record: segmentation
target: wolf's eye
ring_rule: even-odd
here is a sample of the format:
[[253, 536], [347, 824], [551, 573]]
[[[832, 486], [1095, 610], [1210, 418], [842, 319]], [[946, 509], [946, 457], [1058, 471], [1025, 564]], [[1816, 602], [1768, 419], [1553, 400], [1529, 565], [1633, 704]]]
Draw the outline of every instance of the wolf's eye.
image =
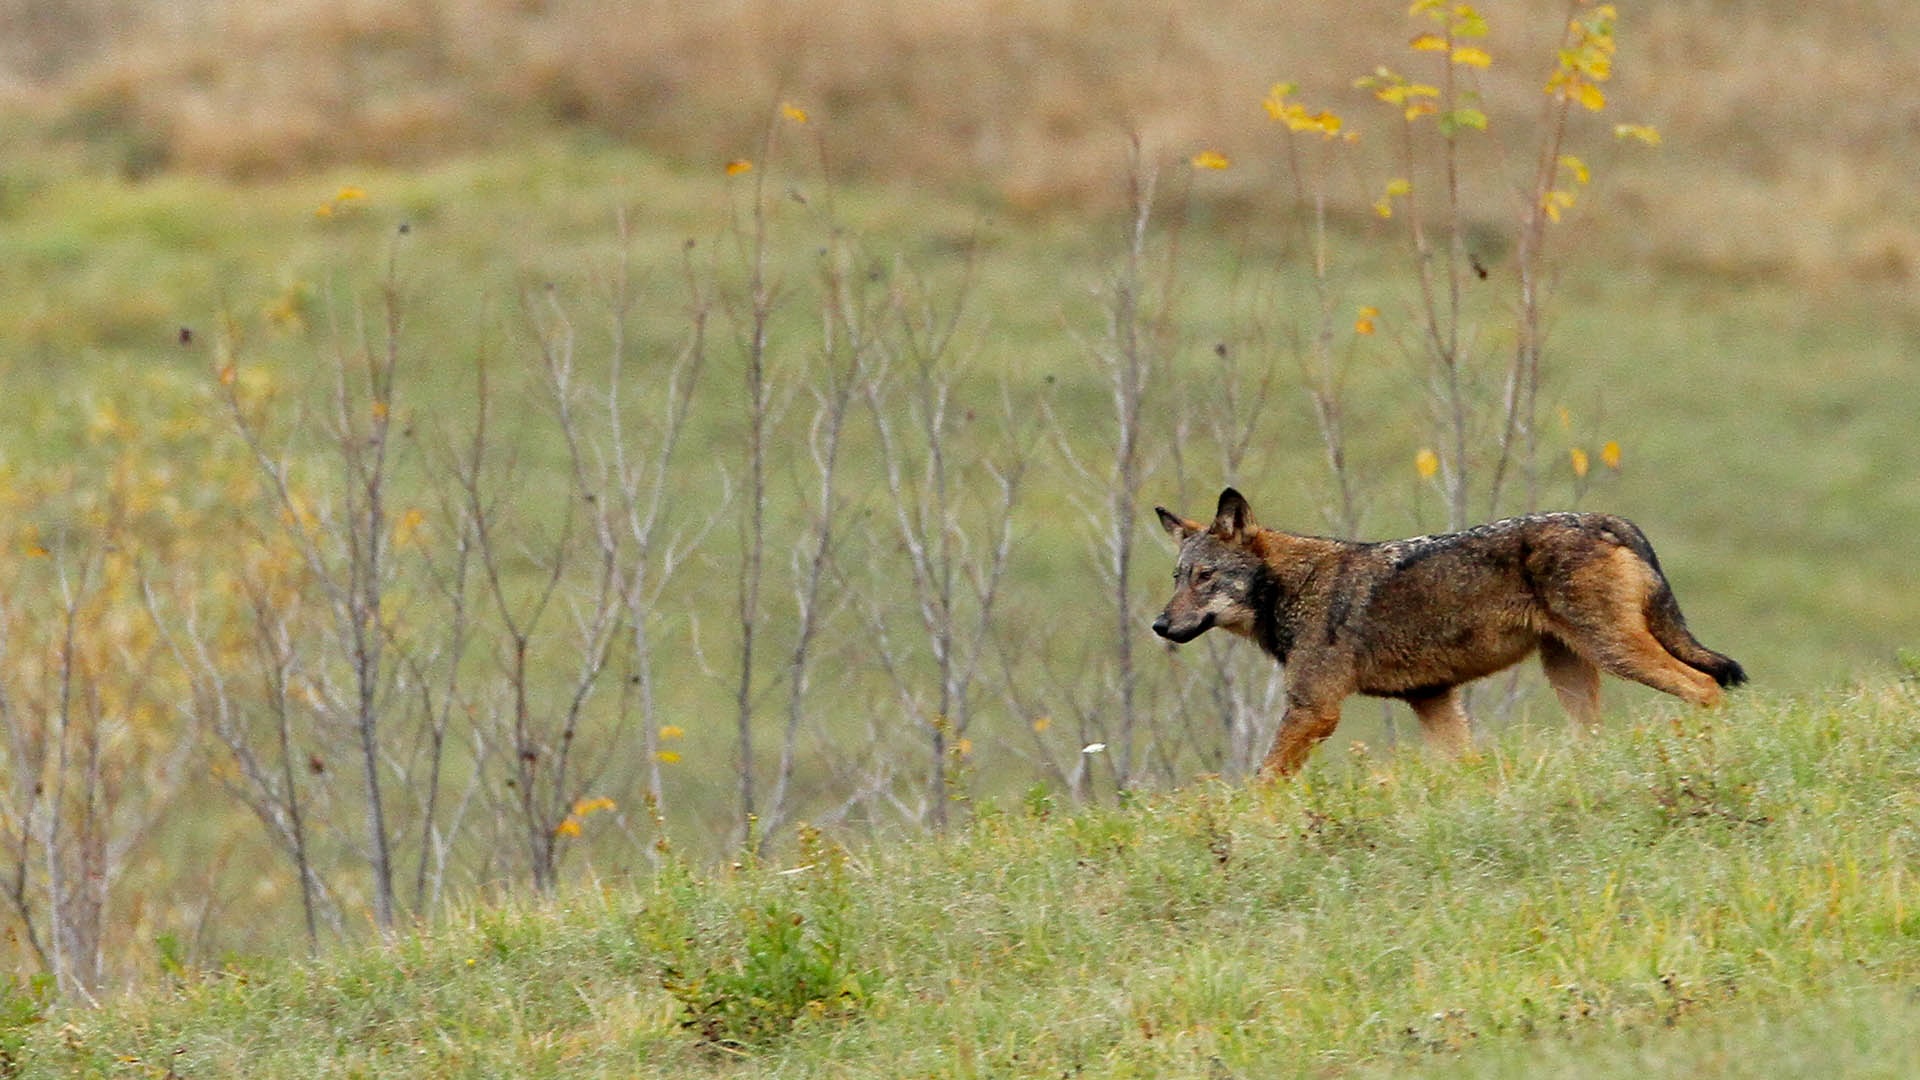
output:
[[1214, 575], [1213, 569], [1202, 567], [1195, 570], [1193, 576], [1194, 585], [1202, 585], [1211, 580]]

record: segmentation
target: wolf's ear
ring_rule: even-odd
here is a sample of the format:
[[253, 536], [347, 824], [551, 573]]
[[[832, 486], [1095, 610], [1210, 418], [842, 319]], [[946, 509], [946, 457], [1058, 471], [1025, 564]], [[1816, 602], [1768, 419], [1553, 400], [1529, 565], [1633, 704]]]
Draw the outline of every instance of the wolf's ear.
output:
[[1233, 488], [1229, 487], [1221, 492], [1215, 519], [1210, 528], [1213, 534], [1224, 540], [1236, 540], [1248, 536], [1255, 527], [1250, 507], [1245, 498]]
[[1155, 511], [1163, 527], [1177, 543], [1184, 543], [1185, 540], [1202, 531], [1202, 527], [1198, 523], [1184, 519], [1170, 512], [1163, 507], [1156, 507]]

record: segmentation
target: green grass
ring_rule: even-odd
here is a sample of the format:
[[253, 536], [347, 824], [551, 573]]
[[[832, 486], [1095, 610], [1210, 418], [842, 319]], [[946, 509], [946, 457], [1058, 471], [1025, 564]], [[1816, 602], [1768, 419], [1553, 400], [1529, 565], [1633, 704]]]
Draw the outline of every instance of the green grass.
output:
[[[301, 963], [240, 963], [94, 1008], [61, 1007], [24, 1026], [23, 1075], [343, 1076], [969, 1076], [1682, 1075], [1901, 1075], [1913, 1068], [1920, 1021], [1920, 741], [1910, 683], [1808, 697], [1744, 696], [1714, 715], [1656, 711], [1579, 741], [1559, 729], [1513, 730], [1461, 765], [1359, 750], [1321, 758], [1295, 783], [1264, 790], [1206, 783], [1114, 808], [1066, 808], [1041, 797], [982, 811], [957, 833], [842, 851], [826, 838], [804, 839], [792, 861], [701, 875], [671, 867], [641, 883], [609, 882], [544, 903], [467, 908], [442, 930]], [[730, 1009], [766, 1023], [726, 1028], [698, 1022]], [[698, 975], [705, 992], [670, 993]], [[795, 927], [783, 946], [769, 927]]]
[[[1907, 1077], [1920, 1068], [1920, 1005], [1911, 986], [1890, 987], [1843, 975], [1807, 1002], [1734, 1007], [1672, 1027], [1623, 1032], [1602, 1029], [1559, 1040], [1494, 1048], [1473, 1058], [1472, 1073], [1487, 1077], [1577, 1076], [1591, 1077], [1693, 1076], [1723, 1078], [1820, 1077]], [[1431, 1060], [1381, 1067], [1379, 1073], [1400, 1076], [1459, 1076], [1459, 1062], [1448, 1055]]]
[[[1335, 185], [1332, 290], [1365, 536], [1441, 528], [1437, 494], [1410, 465], [1436, 439], [1402, 234], [1369, 214], [1391, 152], [1351, 75], [1400, 54], [1403, 4], [1370, 25], [1320, 4], [1228, 3], [1199, 20], [1142, 10], [1068, 28], [1046, 4], [981, 22], [973, 5], [932, 5], [905, 25], [857, 6], [750, 13], [715, 39], [704, 16], [662, 16], [626, 31], [576, 12], [492, 12], [453, 54], [432, 18], [364, 21], [317, 2], [211, 37], [203, 26], [136, 28], [85, 78], [46, 90], [55, 112], [0, 116], [15, 149], [0, 166], [0, 561], [12, 716], [47, 717], [61, 587], [105, 516], [133, 520], [122, 578], [230, 567], [252, 528], [249, 456], [223, 423], [213, 371], [229, 360], [310, 483], [332, 356], [362, 347], [391, 257], [404, 309], [400, 507], [439, 506], [431, 459], [470, 418], [476, 364], [496, 372], [502, 446], [526, 469], [504, 503], [520, 541], [563, 519], [562, 446], [527, 379], [529, 305], [555, 297], [578, 318], [589, 376], [603, 360], [607, 286], [626, 251], [635, 275], [633, 418], [659, 396], [648, 378], [686, 333], [682, 253], [736, 285], [738, 226], [756, 182], [767, 182], [782, 308], [771, 341], [782, 378], [807, 369], [820, 347], [819, 252], [843, 243], [863, 281], [972, 282], [956, 405], [990, 417], [1004, 389], [1020, 413], [1050, 400], [1063, 422], [1030, 473], [1000, 613], [1018, 704], [984, 691], [954, 790], [983, 813], [947, 841], [908, 840], [928, 709], [903, 705], [877, 670], [859, 603], [835, 607], [801, 741], [796, 819], [837, 807], [862, 770], [890, 771], [901, 808], [855, 812], [847, 864], [783, 833], [771, 848], [791, 867], [711, 874], [731, 846], [734, 524], [723, 519], [664, 602], [662, 721], [681, 727], [665, 819], [687, 865], [653, 876], [632, 728], [603, 694], [582, 729], [583, 793], [617, 801], [570, 849], [564, 902], [479, 906], [522, 882], [499, 759], [460, 758], [448, 776], [485, 779], [449, 855], [456, 909], [415, 913], [444, 931], [300, 968], [276, 962], [302, 940], [288, 862], [219, 783], [228, 760], [208, 739], [176, 798], [153, 771], [194, 736], [137, 602], [101, 616], [89, 704], [105, 743], [109, 983], [170, 992], [38, 1024], [42, 991], [21, 985], [0, 1002], [0, 1080], [28, 1048], [33, 1069], [143, 1074], [596, 1073], [1251, 1075], [1432, 1069], [1433, 1073], [1911, 1071], [1916, 971], [1906, 893], [1914, 852], [1909, 686], [1849, 696], [1830, 688], [1880, 679], [1920, 637], [1920, 610], [1905, 593], [1920, 516], [1913, 456], [1916, 204], [1896, 182], [1915, 136], [1885, 121], [1913, 21], [1889, 0], [1834, 21], [1773, 0], [1728, 34], [1720, 4], [1679, 3], [1629, 12], [1610, 120], [1654, 120], [1664, 149], [1612, 146], [1590, 116], [1574, 135], [1596, 176], [1555, 245], [1539, 504], [1624, 512], [1646, 528], [1699, 636], [1745, 663], [1760, 692], [1715, 721], [1668, 724], [1670, 702], [1609, 679], [1608, 715], [1649, 718], [1587, 746], [1562, 742], [1551, 701], [1477, 699], [1494, 747], [1477, 765], [1434, 768], [1394, 748], [1377, 706], [1357, 703], [1310, 782], [1265, 795], [1193, 781], [1219, 758], [1200, 651], [1142, 651], [1141, 703], [1167, 766], [1125, 810], [1051, 808], [1035, 749], [1072, 763], [1082, 743], [1111, 738], [1110, 600], [1078, 507], [1099, 502], [1058, 451], [1097, 456], [1111, 436], [1110, 393], [1090, 355], [1122, 247], [1123, 129], [1146, 130], [1164, 196], [1149, 278], [1175, 284], [1149, 400], [1147, 501], [1203, 514], [1224, 480], [1246, 490], [1265, 524], [1325, 532], [1332, 491], [1296, 371], [1318, 313], [1276, 134], [1255, 103], [1277, 77], [1371, 132]], [[346, 943], [370, 937], [353, 773], [338, 731], [298, 731], [318, 863], [340, 902]], [[696, 527], [741, 476], [737, 327], [724, 320], [671, 495], [675, 524]], [[786, 542], [805, 513], [808, 388], [782, 383], [759, 769], [770, 773], [791, 609]], [[1466, 286], [1475, 354], [1493, 370], [1512, 347], [1511, 190], [1469, 152], [1470, 246], [1491, 268]], [[849, 440], [843, 561], [877, 595], [902, 573], [871, 429]], [[1526, 66], [1563, 14], [1502, 15], [1487, 100], [1501, 146], [1519, 151], [1540, 93]], [[1276, 393], [1235, 476], [1193, 408], [1219, 386], [1220, 344]], [[0, 754], [7, 836], [50, 820], [20, 762], [24, 738]], [[393, 110], [349, 91], [371, 56], [427, 58]], [[427, 831], [408, 816], [402, 733], [391, 749], [400, 861], [410, 866]], [[1145, 513], [1136, 609], [1158, 607], [1165, 552]], [[814, 113], [765, 161], [760, 125], [783, 96]], [[1576, 484], [1567, 451], [1620, 442], [1625, 468]], [[536, 643], [542, 679], [573, 670], [573, 642], [556, 632]], [[1783, 85], [1758, 58], [1790, 53], [1830, 76]], [[37, 967], [9, 913], [0, 972]], [[1229, 173], [1189, 173], [1185, 157], [1205, 145], [1235, 159]], [[673, 108], [632, 71], [678, 71]], [[992, 442], [986, 421], [946, 447], [959, 460]], [[1346, 333], [1361, 304], [1383, 309], [1377, 338]], [[350, 185], [370, 196], [323, 218], [314, 211]], [[432, 596], [417, 559], [395, 597]], [[427, 638], [442, 611], [396, 602]], [[45, 906], [34, 857], [23, 894]], [[730, 182], [721, 162], [761, 159]], [[991, 491], [977, 467], [956, 489]]]
[[[533, 536], [559, 516], [561, 444], [520, 375], [530, 354], [521, 298], [554, 291], [578, 313], [591, 369], [606, 312], [599, 299], [621, 256], [615, 214], [625, 211], [640, 298], [636, 352], [653, 362], [685, 332], [679, 261], [688, 238], [700, 256], [726, 250], [748, 186], [589, 136], [557, 136], [416, 169], [368, 168], [252, 185], [170, 174], [135, 184], [25, 156], [0, 212], [0, 363], [14, 392], [0, 399], [0, 464], [8, 468], [14, 521], [84, 544], [73, 501], [100, 503], [101, 477], [124, 461], [172, 470], [179, 497], [213, 523], [249, 463], [222, 420], [211, 369], [228, 342], [278, 427], [310, 437], [333, 351], [356, 346], [393, 250], [406, 309], [400, 414], [428, 434], [407, 449], [406, 498], [435, 507], [421, 480], [434, 438], [458, 438], [477, 359], [493, 362], [516, 407], [504, 410], [526, 479], [505, 504]], [[1903, 360], [1920, 322], [1898, 292], [1861, 288], [1810, 306], [1800, 285], [1599, 261], [1569, 232], [1553, 313], [1541, 504], [1625, 512], [1647, 528], [1699, 637], [1742, 661], [1765, 690], [1797, 693], [1886, 670], [1896, 649], [1920, 640], [1920, 612], [1897, 591], [1920, 520], [1920, 488], [1907, 478], [1911, 419], [1920, 397]], [[1101, 335], [1100, 288], [1112, 278], [1124, 228], [1100, 212], [1015, 213], [939, 192], [853, 185], [830, 190], [810, 169], [761, 164], [777, 206], [773, 259], [788, 302], [775, 338], [776, 363], [793, 372], [817, 349], [816, 251], [843, 224], [875, 272], [907, 267], [946, 288], [976, 255], [960, 404], [991, 417], [1002, 386], [1024, 407], [1050, 396], [1076, 453], [1096, 453], [1110, 436], [1110, 393], [1083, 343]], [[1203, 514], [1226, 477], [1206, 428], [1181, 410], [1217, 386], [1212, 346], [1229, 342], [1251, 377], [1272, 370], [1275, 396], [1236, 478], [1267, 525], [1325, 532], [1330, 486], [1294, 372], [1315, 311], [1286, 202], [1228, 212], [1197, 195], [1179, 242], [1171, 356], [1153, 383], [1147, 501]], [[1076, 710], [1101, 708], [1108, 602], [1077, 507], [1097, 501], [1046, 440], [1030, 477], [1001, 611], [1029, 712], [984, 694], [963, 781], [968, 796], [1010, 799], [1044, 775], [1031, 758], [1034, 713], [1051, 715], [1048, 750], [1065, 761], [1106, 734], [1076, 725]], [[115, 928], [116, 975], [151, 976], [148, 945], [163, 933], [189, 942], [189, 966], [281, 951], [297, 940], [296, 890], [284, 858], [224, 791], [193, 787], [130, 854], [118, 894], [137, 918]], [[1411, 460], [1432, 438], [1423, 374], [1408, 356], [1412, 289], [1381, 225], [1347, 222], [1335, 233], [1338, 306], [1380, 305], [1382, 333], [1354, 354], [1348, 418], [1368, 537], [1404, 535], [1444, 525], [1434, 491], [1417, 483]], [[695, 862], [717, 857], [734, 822], [730, 603], [737, 541], [730, 519], [718, 526], [667, 603], [677, 619], [663, 647], [663, 720], [687, 730], [669, 777], [669, 825]], [[838, 804], [870, 730], [907, 796], [921, 771], [918, 727], [873, 668], [858, 605], [843, 605], [827, 645], [802, 747], [799, 818]], [[694, 524], [740, 476], [738, 358], [723, 328], [675, 485], [677, 522]], [[650, 832], [639, 808], [638, 748], [603, 707], [582, 738], [603, 770], [584, 794], [614, 797], [631, 826], [588, 831], [566, 873], [645, 868]], [[316, 843], [345, 900], [348, 937], [365, 931], [352, 774], [322, 730], [309, 739], [334, 760], [316, 787], [331, 812]], [[1177, 783], [1212, 765], [1190, 745], [1216, 734], [1208, 716], [1180, 711], [1170, 686], [1202, 662], [1142, 650], [1144, 709], [1178, 759], [1158, 781]], [[898, 565], [870, 430], [847, 456], [847, 566]], [[1625, 446], [1625, 468], [1577, 497], [1565, 451], [1612, 438]], [[495, 888], [516, 874], [473, 825], [453, 888]], [[809, 484], [802, 455], [782, 453], [774, 471], [775, 533], [785, 541]], [[1484, 356], [1498, 358], [1511, 276], [1500, 266], [1469, 298], [1484, 317]], [[1144, 619], [1163, 601], [1160, 537], [1145, 514], [1135, 602]], [[775, 564], [770, 634], [777, 643], [791, 620], [784, 545]], [[780, 686], [768, 668], [759, 767], [772, 771]], [[807, 391], [788, 388], [780, 445], [797, 446], [810, 411]], [[1355, 706], [1339, 739], [1386, 743], [1378, 708]], [[313, 211], [349, 183], [369, 191], [365, 205], [323, 220]], [[1608, 680], [1612, 715], [1651, 708], [1652, 694]], [[553, 633], [542, 672], [570, 672], [572, 641]], [[210, 873], [180, 873], [180, 851], [221, 851]], [[218, 562], [228, 529], [208, 525], [197, 553]], [[1558, 710], [1538, 695], [1513, 715], [1555, 723]], [[420, 830], [407, 821], [401, 860], [411, 864]], [[883, 811], [862, 821], [877, 834], [899, 828]], [[125, 419], [126, 434], [100, 434], [108, 411]], [[991, 488], [976, 471], [960, 485], [972, 497]], [[1176, 161], [1164, 190], [1186, 183]]]

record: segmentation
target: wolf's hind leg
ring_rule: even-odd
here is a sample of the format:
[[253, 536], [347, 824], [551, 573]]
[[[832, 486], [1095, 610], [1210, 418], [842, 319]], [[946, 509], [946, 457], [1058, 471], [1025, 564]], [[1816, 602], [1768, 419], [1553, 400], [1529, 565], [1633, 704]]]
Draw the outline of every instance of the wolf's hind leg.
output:
[[1594, 560], [1555, 584], [1547, 599], [1549, 619], [1546, 629], [1588, 661], [1617, 676], [1630, 679], [1678, 697], [1696, 706], [1716, 706], [1724, 695], [1714, 677], [1681, 661], [1654, 636], [1648, 620], [1648, 603], [1662, 585], [1652, 568], [1626, 548], [1619, 548], [1602, 560]]
[[1580, 735], [1598, 726], [1599, 713], [1600, 669], [1596, 664], [1580, 656], [1558, 638], [1546, 635], [1540, 643], [1540, 660], [1547, 678]]
[[1621, 619], [1602, 627], [1573, 631], [1563, 635], [1585, 656], [1611, 674], [1635, 681], [1680, 698], [1696, 706], [1718, 705], [1724, 696], [1714, 678], [1680, 661], [1653, 637], [1638, 610], [1621, 613]]
[[1450, 757], [1459, 758], [1471, 748], [1471, 730], [1469, 718], [1464, 708], [1458, 688], [1450, 688], [1437, 694], [1408, 701], [1421, 724], [1428, 743], [1432, 748]]

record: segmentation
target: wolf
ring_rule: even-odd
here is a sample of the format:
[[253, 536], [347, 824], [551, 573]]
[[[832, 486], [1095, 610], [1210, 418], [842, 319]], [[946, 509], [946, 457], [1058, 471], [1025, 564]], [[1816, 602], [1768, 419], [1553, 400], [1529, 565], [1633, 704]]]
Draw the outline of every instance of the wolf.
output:
[[1431, 744], [1458, 755], [1471, 738], [1458, 687], [1510, 667], [1537, 650], [1547, 678], [1565, 709], [1582, 729], [1596, 724], [1602, 669], [1706, 707], [1720, 703], [1723, 689], [1747, 682], [1741, 664], [1701, 644], [1690, 632], [1648, 539], [1633, 522], [1606, 513], [1531, 513], [1456, 532], [1382, 542], [1359, 542], [1295, 534], [1256, 525], [1248, 501], [1230, 486], [1221, 493], [1213, 521], [1205, 526], [1156, 506], [1157, 518], [1179, 546], [1172, 598], [1151, 628], [1176, 645], [1217, 627], [1254, 642], [1286, 670], [1285, 713], [1259, 774], [1267, 780], [1292, 774], [1338, 724], [1342, 700], [1355, 693], [1402, 700], [1414, 710]]

